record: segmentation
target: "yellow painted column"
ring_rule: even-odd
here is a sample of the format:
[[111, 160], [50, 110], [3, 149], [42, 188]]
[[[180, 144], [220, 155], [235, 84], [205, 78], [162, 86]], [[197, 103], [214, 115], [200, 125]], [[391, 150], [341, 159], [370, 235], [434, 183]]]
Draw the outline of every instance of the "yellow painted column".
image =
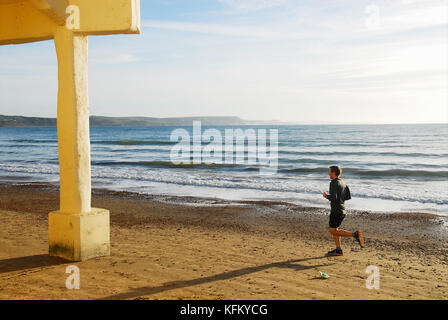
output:
[[91, 208], [91, 180], [88, 89], [88, 36], [77, 35], [65, 27], [57, 27], [54, 38], [58, 61], [58, 73], [59, 79], [57, 123], [60, 172], [60, 210], [49, 214], [49, 239], [50, 255], [58, 256], [73, 261], [79, 261], [110, 254], [109, 235], [109, 211], [102, 209]]
[[91, 194], [90, 153], [89, 122], [88, 81], [88, 37], [75, 35], [65, 27], [61, 27], [56, 31], [54, 40], [58, 59], [58, 72], [59, 80], [57, 122], [59, 144], [60, 182], [60, 209], [61, 213], [81, 214], [90, 212]]

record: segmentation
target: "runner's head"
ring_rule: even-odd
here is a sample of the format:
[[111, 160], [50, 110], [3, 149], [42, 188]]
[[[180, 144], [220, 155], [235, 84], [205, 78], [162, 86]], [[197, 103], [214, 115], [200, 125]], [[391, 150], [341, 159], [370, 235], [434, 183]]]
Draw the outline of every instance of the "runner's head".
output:
[[337, 166], [330, 166], [329, 169], [329, 175], [331, 179], [334, 179], [338, 177], [342, 174], [342, 170], [341, 167]]

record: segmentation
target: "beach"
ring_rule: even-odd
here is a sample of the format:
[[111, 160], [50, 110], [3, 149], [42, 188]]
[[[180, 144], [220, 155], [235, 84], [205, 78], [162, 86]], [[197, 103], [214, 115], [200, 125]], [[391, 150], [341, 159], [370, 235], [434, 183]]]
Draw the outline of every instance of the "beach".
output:
[[[143, 303], [152, 312], [161, 311], [165, 317], [213, 316], [256, 316], [283, 318], [277, 312], [304, 313], [297, 303], [276, 303], [271, 301], [328, 300], [410, 300], [448, 300], [448, 126], [447, 1], [290, 1], [282, 0], [148, 1], [132, 0], [98, 1], [0, 0], [0, 233], [0, 300], [183, 300], [179, 303]], [[327, 310], [313, 308], [313, 315]], [[152, 309], [157, 304], [166, 306], [160, 310]]]
[[[59, 208], [59, 192], [57, 186], [44, 183], [1, 183], [0, 188], [0, 299], [255, 299], [448, 299], [448, 221], [447, 217], [415, 212], [384, 213], [367, 211], [349, 210], [342, 227], [349, 230], [362, 229], [366, 239], [366, 247], [362, 249], [353, 239], [343, 239], [344, 257], [326, 257], [325, 253], [335, 246], [328, 230], [328, 209], [307, 207], [280, 201], [233, 201], [216, 199], [144, 194], [97, 189], [93, 189], [92, 206], [111, 210], [111, 256], [80, 262], [70, 262], [48, 256], [48, 213]], [[67, 290], [65, 283], [67, 278], [66, 269], [71, 264], [80, 268], [80, 290]], [[380, 273], [380, 289], [366, 289], [366, 267], [377, 266]], [[319, 278], [319, 270], [327, 273], [331, 277], [325, 280]]]

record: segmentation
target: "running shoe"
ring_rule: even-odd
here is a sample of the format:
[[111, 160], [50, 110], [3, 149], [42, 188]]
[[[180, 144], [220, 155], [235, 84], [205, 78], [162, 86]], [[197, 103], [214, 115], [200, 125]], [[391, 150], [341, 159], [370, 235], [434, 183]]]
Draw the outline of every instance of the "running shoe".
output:
[[333, 250], [328, 252], [327, 255], [334, 256], [343, 256], [343, 252], [341, 248], [337, 248]]
[[354, 237], [358, 242], [360, 244], [361, 248], [364, 248], [365, 244], [363, 234], [362, 236], [361, 230], [360, 232], [359, 230], [354, 233]]

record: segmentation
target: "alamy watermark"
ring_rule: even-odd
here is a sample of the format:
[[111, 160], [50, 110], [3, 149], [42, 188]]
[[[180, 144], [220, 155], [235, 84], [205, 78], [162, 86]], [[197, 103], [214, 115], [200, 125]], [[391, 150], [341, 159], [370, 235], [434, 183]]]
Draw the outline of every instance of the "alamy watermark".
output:
[[365, 273], [369, 275], [366, 280], [366, 288], [370, 290], [374, 289], [379, 290], [380, 288], [380, 274], [379, 267], [374, 265], [369, 265], [366, 269]]
[[202, 125], [201, 121], [193, 121], [193, 136], [185, 129], [178, 128], [171, 133], [170, 140], [177, 143], [171, 148], [170, 157], [171, 162], [176, 165], [185, 164], [199, 165], [204, 164], [211, 165], [215, 164], [222, 165], [242, 165], [255, 166], [259, 169], [259, 173], [263, 175], [268, 175], [277, 173], [278, 165], [278, 129], [268, 129], [262, 129], [248, 128], [244, 130], [240, 129], [230, 128], [224, 129], [224, 136], [220, 130], [213, 128], [209, 128], [202, 132]]
[[365, 9], [364, 12], [366, 15], [365, 21], [365, 25], [366, 29], [371, 30], [377, 30], [381, 28], [381, 20], [380, 9], [377, 5], [373, 4], [369, 4]]
[[66, 288], [70, 290], [79, 290], [80, 288], [80, 268], [74, 265], [71, 265], [66, 267], [66, 274], [71, 274], [67, 277], [66, 282]]
[[70, 30], [79, 30], [80, 28], [80, 10], [78, 6], [74, 5], [69, 5], [66, 9], [66, 14], [70, 15], [66, 18], [66, 28]]

